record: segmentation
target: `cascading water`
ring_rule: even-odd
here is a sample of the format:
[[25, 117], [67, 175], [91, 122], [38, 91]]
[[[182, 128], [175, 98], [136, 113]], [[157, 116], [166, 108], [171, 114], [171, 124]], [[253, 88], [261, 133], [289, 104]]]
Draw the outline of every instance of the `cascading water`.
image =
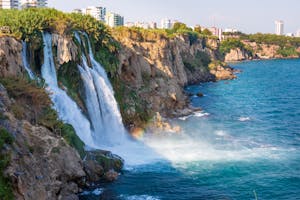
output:
[[32, 78], [32, 80], [35, 79], [35, 76], [32, 70], [31, 69], [27, 59], [27, 43], [24, 41], [22, 41], [22, 58], [23, 64], [31, 80]]
[[[161, 158], [153, 151], [142, 144], [129, 138], [123, 125], [121, 115], [116, 101], [114, 97], [114, 92], [106, 73], [103, 68], [94, 58], [89, 38], [85, 33], [84, 35], [88, 43], [89, 54], [88, 57], [92, 66], [88, 67], [87, 59], [83, 53], [82, 56], [82, 65], [77, 65], [85, 88], [85, 103], [88, 110], [89, 117], [92, 125], [93, 131], [91, 131], [93, 139], [98, 148], [102, 148], [116, 153], [125, 159], [127, 164], [145, 164]], [[75, 32], [75, 37], [80, 44], [82, 43], [79, 33]]]
[[77, 134], [80, 138], [87, 146], [95, 148], [95, 145], [92, 137], [90, 124], [86, 117], [83, 114], [80, 109], [74, 101], [68, 96], [66, 92], [58, 87], [56, 71], [54, 62], [53, 58], [52, 47], [52, 34], [45, 32], [43, 33], [44, 51], [44, 63], [42, 67], [42, 76], [45, 81], [47, 85], [47, 90], [50, 94], [51, 99], [54, 105], [54, 109], [58, 112], [59, 118], [65, 122], [71, 124], [74, 128]]
[[[84, 83], [86, 95], [85, 94], [85, 99], [89, 114], [95, 134], [94, 135], [94, 139], [100, 144], [105, 144], [111, 146], [119, 145], [126, 140], [125, 130], [122, 121], [121, 115], [119, 110], [118, 105], [114, 97], [114, 92], [109, 80], [104, 69], [95, 59], [92, 51], [90, 42], [88, 37], [85, 33], [85, 37], [88, 41], [89, 57], [92, 67], [88, 66], [86, 57], [82, 54], [82, 66], [78, 66], [82, 79]], [[76, 32], [75, 34], [77, 39], [80, 44], [81, 42], [80, 36]]]

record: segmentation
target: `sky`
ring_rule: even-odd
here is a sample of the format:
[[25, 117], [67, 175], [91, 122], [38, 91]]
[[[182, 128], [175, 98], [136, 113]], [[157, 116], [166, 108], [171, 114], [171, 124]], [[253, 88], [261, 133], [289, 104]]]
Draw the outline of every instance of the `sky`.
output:
[[275, 20], [283, 20], [285, 33], [295, 32], [300, 29], [300, 0], [227, 0], [141, 0], [48, 0], [48, 6], [61, 10], [69, 12], [76, 8], [84, 8], [88, 6], [101, 6], [106, 7], [108, 11], [115, 12], [124, 16], [126, 22], [134, 22], [138, 21], [143, 22], [157, 21], [159, 25], [162, 18], [168, 18], [185, 23], [190, 26], [198, 24], [202, 26], [209, 27], [214, 25], [221, 28], [236, 28], [241, 31], [247, 33], [255, 33], [259, 32], [266, 33], [275, 33]]

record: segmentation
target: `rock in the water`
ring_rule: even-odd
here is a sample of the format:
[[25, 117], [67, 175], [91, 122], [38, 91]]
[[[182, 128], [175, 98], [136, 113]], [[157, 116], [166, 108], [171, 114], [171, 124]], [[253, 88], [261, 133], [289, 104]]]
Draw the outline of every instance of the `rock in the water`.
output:
[[118, 172], [120, 172], [122, 169], [124, 165], [124, 160], [120, 157], [117, 155], [110, 153], [112, 152], [101, 150], [94, 150], [96, 151], [91, 151], [87, 152], [86, 159], [87, 160], [91, 160], [95, 161], [103, 167], [104, 171], [105, 172], [106, 172], [112, 169]]
[[105, 173], [105, 179], [110, 182], [117, 180], [119, 175], [117, 172], [112, 169], [113, 170], [109, 170], [109, 171]]
[[99, 181], [104, 174], [104, 170], [103, 168], [97, 161], [93, 160], [86, 160], [88, 161], [84, 161], [84, 169], [87, 175], [87, 180], [90, 182], [95, 182]]
[[203, 93], [199, 93], [201, 92], [197, 93], [198, 98], [199, 97], [203, 97], [204, 96]]

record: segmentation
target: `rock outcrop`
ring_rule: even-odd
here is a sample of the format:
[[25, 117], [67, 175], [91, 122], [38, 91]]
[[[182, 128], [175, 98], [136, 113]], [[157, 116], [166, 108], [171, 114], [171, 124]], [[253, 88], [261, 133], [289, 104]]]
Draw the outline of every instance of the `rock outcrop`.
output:
[[78, 48], [74, 42], [72, 38], [73, 37], [64, 36], [56, 34], [52, 34], [52, 41], [54, 46], [56, 46], [57, 52], [56, 57], [58, 64], [59, 65], [63, 65], [61, 64], [67, 63], [71, 61], [75, 61], [78, 57]]
[[238, 48], [234, 49], [231, 49], [230, 52], [225, 55], [225, 62], [230, 62], [241, 61], [249, 59], [250, 56], [248, 54], [245, 50]]
[[[0, 76], [3, 77], [10, 77], [23, 76], [24, 71], [21, 52], [22, 52], [22, 44], [14, 38], [12, 37], [4, 36], [6, 37], [0, 37]], [[10, 67], [10, 66], [14, 66], [15, 67]]]
[[[164, 117], [174, 117], [182, 110], [188, 107], [189, 103], [187, 95], [184, 92], [184, 85], [218, 80], [225, 76], [219, 76], [219, 72], [226, 73], [230, 73], [234, 77], [231, 68], [221, 67], [215, 69], [213, 73], [209, 70], [208, 65], [212, 60], [220, 58], [217, 54], [218, 42], [215, 40], [197, 39], [193, 40], [187, 35], [179, 35], [173, 38], [170, 38], [158, 33], [145, 33], [144, 36], [141, 32], [137, 32], [130, 30], [124, 30], [126, 31], [113, 33], [114, 37], [121, 45], [119, 56], [120, 63], [118, 72], [125, 84], [134, 89], [139, 97], [147, 102], [147, 110], [151, 110], [154, 113], [158, 112]], [[131, 109], [126, 115], [135, 115], [136, 111]], [[130, 105], [133, 103], [128, 100], [125, 105]]]
[[13, 103], [9, 97], [4, 87], [0, 84], [0, 110], [3, 116], [0, 122], [0, 127], [5, 128], [16, 139], [12, 146], [7, 146], [5, 150], [10, 156], [10, 162], [8, 167], [5, 171], [5, 175], [12, 182], [15, 199], [23, 199], [27, 200], [36, 199], [50, 199], [67, 199], [79, 192], [79, 186], [84, 184], [85, 173], [83, 170], [83, 164], [78, 153], [65, 142], [63, 138], [59, 137], [42, 126], [35, 126], [25, 120], [17, 120], [11, 112], [10, 112], [8, 107]]

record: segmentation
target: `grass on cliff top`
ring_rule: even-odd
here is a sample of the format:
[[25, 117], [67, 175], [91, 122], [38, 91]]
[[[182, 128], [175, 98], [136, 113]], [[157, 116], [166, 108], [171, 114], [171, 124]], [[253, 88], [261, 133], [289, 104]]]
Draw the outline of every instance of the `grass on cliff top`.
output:
[[31, 9], [15, 10], [1, 10], [0, 15], [0, 28], [5, 26], [9, 28], [9, 33], [20, 39], [28, 39], [32, 35], [38, 32], [45, 30], [62, 34], [70, 34], [74, 30], [81, 30], [86, 32], [90, 35], [94, 36], [98, 40], [103, 40], [107, 35], [108, 30], [105, 25], [101, 22], [88, 15], [84, 15], [73, 13], [65, 13], [54, 9], [44, 8], [29, 8]]
[[14, 140], [13, 136], [5, 129], [1, 127], [0, 128], [0, 199], [3, 200], [10, 200], [14, 199], [12, 190], [12, 186], [8, 179], [5, 177], [4, 176], [4, 171], [8, 165], [10, 160], [10, 156], [7, 154], [3, 153], [3, 149], [6, 143], [7, 144], [12, 144]]
[[129, 38], [138, 42], [156, 42], [157, 40], [164, 39], [173, 38], [179, 35], [186, 35], [189, 37], [191, 44], [196, 40], [200, 38], [205, 38], [218, 39], [214, 36], [205, 34], [194, 31], [192, 29], [185, 26], [180, 26], [182, 27], [176, 28], [177, 27], [170, 29], [146, 29], [135, 27], [117, 27], [112, 29], [112, 35], [118, 39], [116, 40], [120, 40], [123, 38]]
[[84, 156], [84, 143], [80, 140], [72, 126], [64, 123], [58, 119], [58, 115], [56, 111], [52, 109], [52, 103], [47, 93], [43, 87], [39, 86], [36, 82], [25, 80], [26, 79], [1, 78], [0, 83], [6, 88], [9, 95], [15, 102], [9, 107], [10, 111], [14, 114], [17, 119], [30, 121], [31, 123], [47, 127], [48, 129], [57, 134], [60, 134], [66, 140], [69, 145], [73, 147], [78, 151], [81, 156]]

